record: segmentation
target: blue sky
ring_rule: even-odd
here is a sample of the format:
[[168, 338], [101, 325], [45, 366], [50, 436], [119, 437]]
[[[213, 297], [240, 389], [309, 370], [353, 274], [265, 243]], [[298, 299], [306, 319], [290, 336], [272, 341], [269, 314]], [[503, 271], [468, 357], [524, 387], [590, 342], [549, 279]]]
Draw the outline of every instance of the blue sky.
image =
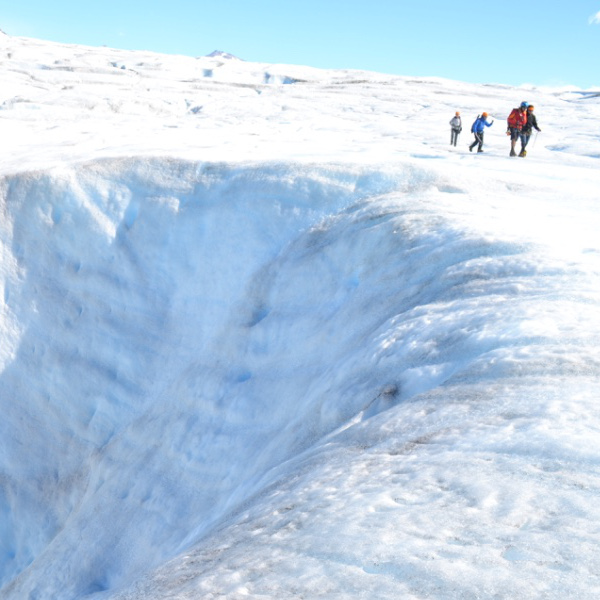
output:
[[491, 83], [553, 85], [571, 84], [584, 88], [600, 88], [600, 15], [600, 0], [573, 0], [488, 3], [470, 0], [430, 0], [426, 2], [395, 0], [211, 0], [173, 0], [169, 2], [150, 0], [110, 0], [86, 2], [79, 0], [28, 0], [24, 2], [0, 0], [0, 28], [10, 35], [32, 37], [60, 42], [198, 56], [222, 49], [248, 61], [298, 64], [327, 68], [355, 68], [409, 76], [436, 76], [472, 82]]

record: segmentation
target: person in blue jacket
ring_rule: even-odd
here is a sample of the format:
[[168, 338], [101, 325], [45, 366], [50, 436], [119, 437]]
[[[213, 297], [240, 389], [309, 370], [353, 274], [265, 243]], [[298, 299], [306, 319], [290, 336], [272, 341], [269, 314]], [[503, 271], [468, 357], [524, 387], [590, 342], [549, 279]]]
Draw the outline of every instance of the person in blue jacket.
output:
[[490, 127], [495, 121], [487, 122], [488, 112], [483, 112], [475, 121], [472, 126], [471, 130], [475, 137], [475, 141], [469, 146], [469, 150], [472, 151], [474, 147], [478, 145], [478, 152], [483, 152], [484, 127]]

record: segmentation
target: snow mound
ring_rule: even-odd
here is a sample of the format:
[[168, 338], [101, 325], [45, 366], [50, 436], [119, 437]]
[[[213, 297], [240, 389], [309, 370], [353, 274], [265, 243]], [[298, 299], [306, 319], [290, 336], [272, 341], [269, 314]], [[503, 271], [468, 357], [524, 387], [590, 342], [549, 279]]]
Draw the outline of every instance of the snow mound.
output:
[[206, 55], [207, 57], [212, 58], [221, 58], [227, 60], [231, 60], [238, 61], [243, 60], [236, 56], [227, 52], [225, 52], [220, 50], [216, 50]]

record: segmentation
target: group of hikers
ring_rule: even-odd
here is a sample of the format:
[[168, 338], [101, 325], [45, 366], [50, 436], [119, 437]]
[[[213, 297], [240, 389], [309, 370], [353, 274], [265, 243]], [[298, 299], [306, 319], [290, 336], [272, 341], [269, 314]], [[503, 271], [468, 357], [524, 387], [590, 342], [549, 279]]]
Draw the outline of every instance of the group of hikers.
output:
[[[513, 109], [507, 119], [507, 134], [510, 138], [511, 143], [510, 156], [517, 156], [515, 149], [516, 144], [520, 139], [521, 147], [518, 157], [525, 157], [527, 153], [526, 149], [534, 128], [538, 133], [540, 131], [534, 111], [534, 106], [526, 102], [522, 102], [518, 107]], [[491, 126], [495, 121], [488, 122], [488, 112], [482, 112], [473, 123], [471, 130], [475, 138], [474, 142], [468, 147], [470, 152], [477, 146], [477, 152], [483, 152], [484, 129]], [[456, 146], [460, 132], [462, 131], [462, 123], [459, 110], [450, 121], [451, 129], [451, 145]]]

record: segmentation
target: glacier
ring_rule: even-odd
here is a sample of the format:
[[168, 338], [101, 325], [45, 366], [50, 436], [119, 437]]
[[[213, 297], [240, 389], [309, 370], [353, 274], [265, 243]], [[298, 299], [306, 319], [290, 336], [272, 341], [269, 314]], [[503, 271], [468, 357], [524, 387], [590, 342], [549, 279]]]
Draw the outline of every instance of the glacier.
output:
[[[193, 58], [64, 45], [3, 35], [1, 68], [6, 85], [0, 109], [0, 130], [11, 143], [2, 147], [0, 253], [0, 599], [319, 598], [595, 598], [598, 593], [598, 402], [600, 265], [598, 199], [600, 102], [593, 90], [525, 88], [221, 60], [220, 56]], [[543, 130], [525, 159], [509, 159], [502, 117], [525, 96], [535, 103]], [[460, 148], [450, 148], [447, 122], [458, 106], [465, 115], [487, 109], [497, 120], [487, 133], [484, 156], [469, 155], [464, 130]]]

